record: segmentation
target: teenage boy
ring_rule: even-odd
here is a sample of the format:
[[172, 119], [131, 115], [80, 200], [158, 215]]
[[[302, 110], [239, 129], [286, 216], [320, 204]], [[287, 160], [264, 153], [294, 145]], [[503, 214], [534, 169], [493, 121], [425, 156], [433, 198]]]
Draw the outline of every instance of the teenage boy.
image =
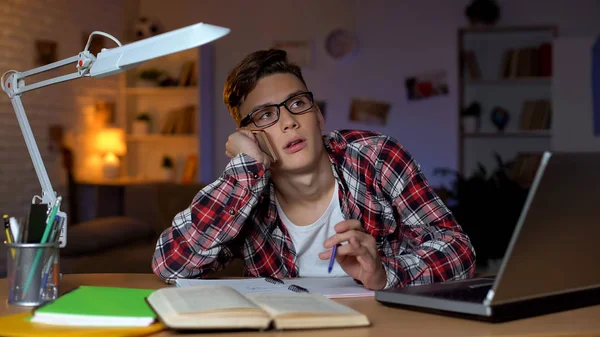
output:
[[[168, 283], [177, 278], [201, 278], [223, 268], [237, 256], [244, 260], [244, 276], [288, 278], [295, 277], [350, 276], [372, 290], [468, 278], [474, 274], [475, 253], [468, 237], [457, 223], [448, 209], [430, 187], [417, 162], [395, 139], [375, 132], [352, 130], [334, 131], [323, 136], [324, 119], [297, 66], [288, 62], [285, 50], [262, 50], [249, 55], [228, 75], [223, 94], [224, 102], [239, 128], [228, 137], [225, 154], [231, 159], [218, 179], [199, 191], [188, 208], [175, 216], [172, 226], [164, 231], [158, 241], [152, 263], [154, 273]], [[333, 246], [337, 246], [336, 263], [332, 271], [327, 270]], [[269, 155], [269, 145], [274, 153]]]

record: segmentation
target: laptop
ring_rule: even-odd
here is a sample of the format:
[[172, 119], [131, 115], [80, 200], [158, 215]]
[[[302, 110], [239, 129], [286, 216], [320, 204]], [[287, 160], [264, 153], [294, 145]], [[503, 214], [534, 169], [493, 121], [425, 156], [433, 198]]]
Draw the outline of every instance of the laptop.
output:
[[[385, 305], [491, 322], [502, 322], [593, 305], [600, 304], [600, 186], [600, 153], [557, 153], [545, 152], [543, 156], [498, 273], [494, 276], [376, 291], [376, 300]], [[480, 225], [485, 226], [485, 218]]]

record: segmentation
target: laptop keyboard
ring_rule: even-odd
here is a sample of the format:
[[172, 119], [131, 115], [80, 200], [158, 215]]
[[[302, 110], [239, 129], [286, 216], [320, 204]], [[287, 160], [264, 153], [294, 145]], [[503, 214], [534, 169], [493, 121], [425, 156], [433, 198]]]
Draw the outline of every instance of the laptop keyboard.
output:
[[479, 303], [483, 302], [486, 297], [489, 290], [491, 289], [492, 285], [488, 285], [478, 286], [472, 287], [468, 287], [464, 289], [454, 289], [450, 291], [442, 291], [431, 293], [430, 296], [440, 298], [457, 301], [461, 301]]

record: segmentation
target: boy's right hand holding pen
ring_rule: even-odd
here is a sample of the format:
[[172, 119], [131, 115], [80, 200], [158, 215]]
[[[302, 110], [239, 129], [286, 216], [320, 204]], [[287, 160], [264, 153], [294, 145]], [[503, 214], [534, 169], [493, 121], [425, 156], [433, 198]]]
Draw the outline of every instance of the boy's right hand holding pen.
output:
[[[320, 253], [319, 257], [323, 260], [334, 258], [339, 263], [341, 268], [351, 277], [361, 282], [366, 289], [379, 290], [384, 288], [387, 282], [387, 276], [377, 250], [375, 238], [369, 234], [364, 232], [360, 221], [356, 220], [346, 220], [337, 224], [334, 228], [337, 233], [326, 240], [324, 244], [325, 248], [330, 250]], [[340, 245], [347, 240], [348, 244]]]

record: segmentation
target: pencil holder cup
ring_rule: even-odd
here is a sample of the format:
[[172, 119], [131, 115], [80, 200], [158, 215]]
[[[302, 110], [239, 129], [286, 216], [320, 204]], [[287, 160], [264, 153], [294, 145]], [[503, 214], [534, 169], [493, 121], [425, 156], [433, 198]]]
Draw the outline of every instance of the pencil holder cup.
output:
[[58, 297], [60, 276], [59, 271], [59, 243], [7, 243], [7, 260], [8, 304], [27, 306], [38, 306], [50, 301], [54, 300]]

